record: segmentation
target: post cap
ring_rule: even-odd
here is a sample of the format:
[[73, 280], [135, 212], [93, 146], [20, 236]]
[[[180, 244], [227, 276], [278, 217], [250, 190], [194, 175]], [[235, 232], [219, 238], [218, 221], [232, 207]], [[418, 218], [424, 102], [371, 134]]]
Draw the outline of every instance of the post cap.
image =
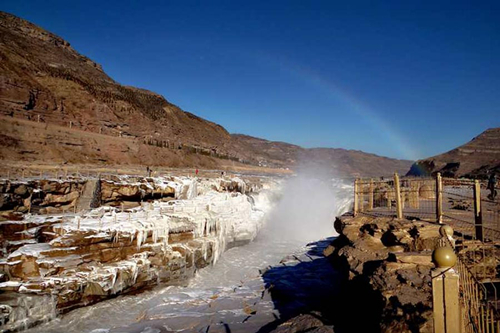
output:
[[454, 233], [454, 232], [452, 227], [448, 225], [444, 225], [440, 227], [439, 232], [442, 237], [447, 237], [445, 236], [452, 237]]
[[432, 258], [435, 265], [439, 268], [447, 268], [452, 267], [456, 264], [457, 258], [457, 257], [454, 251], [451, 247], [447, 246], [443, 247], [440, 247], [433, 251]]

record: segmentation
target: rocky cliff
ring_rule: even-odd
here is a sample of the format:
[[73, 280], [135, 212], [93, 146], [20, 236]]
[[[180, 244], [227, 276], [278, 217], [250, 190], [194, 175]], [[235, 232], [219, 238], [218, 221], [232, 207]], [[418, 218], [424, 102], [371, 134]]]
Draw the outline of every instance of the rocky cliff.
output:
[[[60, 313], [124, 293], [135, 291], [161, 283], [168, 284], [184, 284], [194, 275], [196, 270], [215, 263], [225, 249], [251, 241], [264, 223], [264, 216], [271, 206], [272, 191], [258, 188], [239, 179], [225, 180], [200, 180], [185, 178], [165, 178], [161, 177], [140, 183], [124, 179], [104, 182], [100, 191], [103, 201], [114, 204], [120, 203], [119, 208], [108, 206], [76, 213], [41, 215], [28, 214], [15, 220], [4, 219], [0, 224], [0, 243], [3, 247], [0, 262], [0, 331], [8, 331], [30, 326], [52, 318]], [[41, 200], [48, 204], [58, 202], [55, 198], [82, 191], [72, 191], [70, 182], [42, 182], [37, 190], [43, 192]], [[29, 184], [8, 184], [8, 193], [14, 193], [13, 197], [36, 193]], [[126, 208], [122, 201], [140, 200], [133, 208]], [[148, 196], [152, 198], [158, 196], [157, 201], [141, 201]], [[264, 185], [268, 188], [276, 184], [269, 180]]]
[[76, 128], [118, 136], [139, 138], [152, 137], [156, 139], [169, 138], [173, 143], [179, 141], [207, 147], [223, 148], [229, 139], [229, 134], [220, 126], [183, 111], [157, 94], [146, 90], [121, 85], [106, 75], [100, 65], [75, 51], [67, 41], [33, 24], [7, 13], [0, 12], [0, 84], [2, 88], [0, 103], [0, 113], [8, 115], [15, 114], [27, 119], [37, 120], [39, 115], [42, 121], [47, 123], [68, 125], [70, 120]]
[[418, 221], [400, 220], [391, 218], [355, 217], [345, 215], [335, 220], [335, 227], [340, 235], [325, 252], [333, 263], [344, 275], [342, 291], [335, 303], [337, 322], [336, 328], [343, 332], [409, 332], [433, 333], [431, 276], [430, 271], [433, 266], [431, 255], [439, 240], [439, 225]]
[[448, 152], [421, 160], [413, 164], [407, 175], [417, 176], [426, 175], [433, 175], [438, 172], [447, 177], [458, 177], [487, 178], [489, 173], [493, 171], [500, 173], [500, 128], [492, 128], [485, 131], [467, 143]]

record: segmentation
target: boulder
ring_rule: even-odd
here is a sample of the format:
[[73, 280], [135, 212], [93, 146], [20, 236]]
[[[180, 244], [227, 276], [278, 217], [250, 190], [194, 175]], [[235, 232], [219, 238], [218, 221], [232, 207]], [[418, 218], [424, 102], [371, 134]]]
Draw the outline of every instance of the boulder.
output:
[[[439, 225], [423, 222], [417, 222], [387, 218], [373, 218], [364, 216], [354, 217], [345, 215], [335, 221], [336, 230], [342, 233], [325, 251], [329, 259], [343, 274], [347, 280], [337, 302], [341, 303], [341, 313], [345, 313], [346, 321], [356, 310], [371, 314], [365, 321], [345, 323], [353, 331], [378, 331], [386, 333], [393, 332], [433, 332], [432, 311], [432, 293], [430, 285], [431, 280], [430, 271], [432, 267], [431, 254], [439, 238]], [[355, 299], [363, 299], [363, 304], [359, 304]]]

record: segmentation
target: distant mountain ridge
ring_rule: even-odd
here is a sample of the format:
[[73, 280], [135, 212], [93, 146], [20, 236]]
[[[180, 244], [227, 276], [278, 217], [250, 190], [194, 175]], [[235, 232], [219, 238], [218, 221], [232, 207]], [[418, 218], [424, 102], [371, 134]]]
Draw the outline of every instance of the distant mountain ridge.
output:
[[388, 175], [395, 171], [404, 172], [410, 167], [411, 161], [396, 160], [356, 151], [326, 148], [316, 149], [305, 149], [292, 144], [271, 141], [238, 134], [231, 135], [221, 126], [184, 111], [158, 94], [144, 89], [120, 85], [106, 74], [100, 65], [75, 51], [67, 41], [25, 20], [4, 12], [0, 12], [0, 125], [0, 159], [4, 161], [22, 161], [26, 163], [132, 165], [151, 165], [175, 167], [225, 168], [235, 164], [279, 168], [295, 168], [304, 161], [333, 171], [342, 176], [360, 175], [365, 176]]
[[259, 160], [259, 164], [264, 165], [270, 163], [284, 167], [290, 166], [316, 169], [321, 172], [329, 172], [336, 176], [357, 176], [370, 177], [387, 176], [391, 175], [395, 172], [402, 174], [406, 173], [412, 162], [407, 160], [398, 160], [367, 153], [360, 151], [337, 148], [303, 148], [299, 146], [283, 142], [275, 142], [240, 134], [231, 134], [237, 148], [245, 152], [244, 157], [256, 156]]
[[467, 143], [445, 153], [417, 161], [412, 166], [408, 174], [413, 176], [428, 175], [433, 175], [439, 172], [443, 175], [449, 177], [462, 177], [485, 178], [493, 171], [500, 173], [500, 128], [490, 128], [485, 131]]

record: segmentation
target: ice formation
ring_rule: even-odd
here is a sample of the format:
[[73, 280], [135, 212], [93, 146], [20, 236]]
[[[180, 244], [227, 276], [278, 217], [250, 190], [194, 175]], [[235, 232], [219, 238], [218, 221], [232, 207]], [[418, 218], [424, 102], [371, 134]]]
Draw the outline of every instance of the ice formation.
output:
[[[272, 189], [277, 187], [269, 184], [268, 189], [246, 193], [250, 187], [242, 179], [222, 180], [203, 180], [185, 177], [164, 177], [148, 178], [147, 182], [135, 183], [123, 176], [111, 184], [124, 192], [135, 186], [142, 188], [150, 186], [150, 191], [174, 191], [174, 198], [144, 202], [137, 208], [102, 207], [78, 214], [61, 214], [50, 216], [31, 215], [27, 214], [23, 221], [12, 221], [0, 222], [0, 229], [11, 232], [10, 240], [4, 241], [6, 257], [0, 261], [0, 271], [5, 282], [0, 282], [0, 291], [15, 293], [15, 302], [3, 304], [0, 328], [14, 329], [54, 315], [55, 311], [64, 311], [95, 302], [120, 293], [135, 290], [160, 282], [175, 284], [185, 283], [198, 269], [214, 263], [228, 247], [253, 240], [265, 221], [264, 217], [271, 207]], [[40, 302], [50, 302], [50, 307], [39, 307]]]

